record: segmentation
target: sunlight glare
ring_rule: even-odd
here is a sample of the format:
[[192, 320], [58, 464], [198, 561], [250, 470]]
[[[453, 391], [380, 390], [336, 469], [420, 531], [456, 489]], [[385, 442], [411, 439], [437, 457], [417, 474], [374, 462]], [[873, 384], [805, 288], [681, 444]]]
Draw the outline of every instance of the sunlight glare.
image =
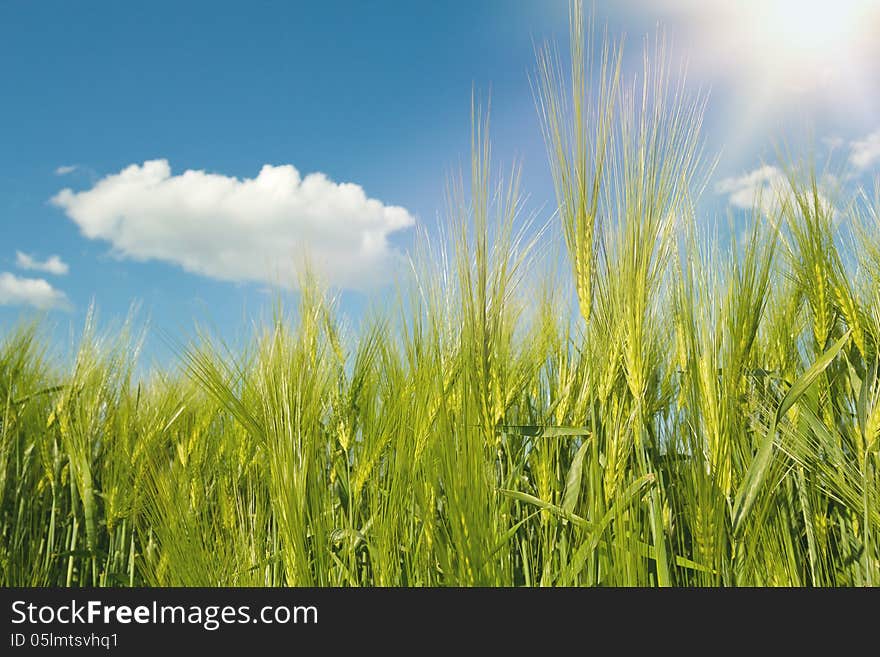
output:
[[856, 37], [862, 26], [861, 21], [869, 8], [871, 0], [772, 0], [763, 4], [768, 13], [766, 25], [772, 32], [780, 48], [789, 50], [790, 54], [797, 56], [818, 56], [835, 57], [835, 50], [847, 48], [850, 41]]

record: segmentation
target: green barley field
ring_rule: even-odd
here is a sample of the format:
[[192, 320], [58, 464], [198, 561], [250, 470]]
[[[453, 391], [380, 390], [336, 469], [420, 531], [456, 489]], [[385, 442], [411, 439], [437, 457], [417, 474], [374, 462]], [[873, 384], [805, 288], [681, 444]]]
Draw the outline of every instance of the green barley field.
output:
[[786, 157], [786, 188], [757, 201], [747, 223], [700, 215], [697, 202], [714, 164], [700, 136], [705, 99], [687, 94], [659, 37], [647, 45], [644, 72], [634, 79], [622, 74], [622, 49], [610, 37], [592, 58], [591, 39], [602, 39], [574, 3], [570, 46], [539, 48], [532, 83], [558, 202], [540, 222], [525, 213], [518, 170], [492, 162], [488, 113], [474, 101], [470, 170], [449, 181], [443, 241], [423, 236], [391, 293], [353, 329], [317, 276], [303, 275], [295, 309], [278, 304], [273, 319], [254, 328], [245, 348], [232, 349], [206, 332], [175, 338], [176, 362], [144, 374], [137, 361], [142, 333], [135, 320], [108, 334], [91, 317], [68, 365], [54, 354], [41, 322], [19, 323], [0, 334], [0, 586], [871, 586], [880, 584], [880, 199], [877, 190], [828, 189], [829, 173], [807, 157]]

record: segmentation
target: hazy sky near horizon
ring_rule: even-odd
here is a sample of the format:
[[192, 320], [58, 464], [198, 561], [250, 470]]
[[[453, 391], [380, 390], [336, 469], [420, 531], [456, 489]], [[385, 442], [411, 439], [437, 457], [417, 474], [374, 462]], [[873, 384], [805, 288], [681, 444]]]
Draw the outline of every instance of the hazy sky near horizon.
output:
[[[11, 0], [0, 7], [0, 334], [24, 315], [46, 312], [63, 331], [80, 326], [92, 299], [104, 317], [123, 317], [134, 301], [164, 333], [184, 337], [197, 319], [240, 330], [273, 299], [273, 290], [293, 286], [301, 256], [308, 251], [326, 280], [342, 292], [342, 309], [355, 316], [399, 274], [419, 225], [430, 235], [442, 219], [445, 178], [469, 157], [471, 93], [491, 101], [493, 155], [501, 168], [520, 160], [528, 210], [545, 220], [553, 211], [553, 191], [529, 78], [535, 71], [534, 45], [550, 39], [567, 48], [568, 0], [458, 0], [439, 3], [391, 1], [263, 2], [73, 2]], [[749, 205], [757, 189], [773, 186], [780, 175], [774, 149], [783, 139], [797, 151], [814, 151], [821, 163], [829, 156], [854, 185], [873, 185], [880, 171], [880, 81], [880, 0], [742, 0], [598, 0], [594, 14], [613, 39], [625, 38], [626, 70], [639, 71], [644, 36], [665, 30], [674, 63], [686, 63], [689, 90], [708, 94], [704, 131], [707, 151], [718, 163], [704, 196], [705, 207], [719, 213]]]

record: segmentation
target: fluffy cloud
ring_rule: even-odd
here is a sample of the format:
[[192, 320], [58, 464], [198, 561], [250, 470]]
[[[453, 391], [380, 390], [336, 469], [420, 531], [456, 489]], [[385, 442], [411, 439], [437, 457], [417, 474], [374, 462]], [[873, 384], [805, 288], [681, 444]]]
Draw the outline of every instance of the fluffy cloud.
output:
[[781, 199], [788, 193], [787, 182], [781, 170], [774, 166], [764, 165], [741, 176], [722, 179], [716, 186], [717, 193], [728, 195], [728, 202], [735, 207], [745, 209], [751, 209], [757, 202], [765, 212], [772, 212], [779, 204]]
[[69, 303], [64, 293], [56, 289], [46, 281], [42, 279], [25, 278], [19, 277], [7, 272], [0, 272], [0, 305], [16, 306], [27, 305], [43, 310], [58, 308], [64, 309], [69, 307]]
[[863, 170], [868, 168], [880, 161], [880, 129], [864, 137], [863, 139], [850, 142], [850, 163], [858, 169]]
[[44, 261], [41, 261], [28, 254], [18, 251], [16, 253], [16, 263], [19, 268], [26, 270], [40, 271], [56, 275], [66, 275], [69, 271], [69, 267], [58, 255], [53, 255]]
[[361, 289], [386, 281], [401, 255], [388, 243], [388, 235], [416, 223], [406, 209], [369, 198], [358, 184], [334, 182], [319, 172], [302, 177], [293, 165], [265, 165], [254, 179], [241, 179], [194, 169], [173, 176], [168, 161], [161, 159], [132, 165], [100, 180], [92, 188], [78, 193], [65, 188], [52, 199], [79, 227], [85, 237], [109, 241], [116, 255], [140, 261], [159, 260], [179, 265], [187, 271], [226, 281], [261, 281], [295, 287], [298, 267], [305, 256], [330, 284]]
[[78, 165], [63, 165], [56, 168], [55, 173], [56, 175], [61, 176], [67, 175], [74, 172], [78, 169]]

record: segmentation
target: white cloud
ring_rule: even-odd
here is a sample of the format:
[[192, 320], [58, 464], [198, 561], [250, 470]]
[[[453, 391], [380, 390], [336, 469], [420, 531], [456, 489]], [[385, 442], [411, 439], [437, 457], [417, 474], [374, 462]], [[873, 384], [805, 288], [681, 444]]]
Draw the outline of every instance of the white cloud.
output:
[[26, 270], [40, 271], [56, 275], [66, 275], [69, 271], [69, 267], [58, 255], [53, 255], [44, 261], [39, 260], [30, 255], [16, 250], [16, 263], [19, 268]]
[[74, 172], [78, 169], [78, 165], [63, 165], [65, 166], [60, 166], [55, 170], [55, 174], [59, 176], [67, 175]]
[[0, 272], [0, 305], [16, 306], [27, 305], [43, 310], [55, 308], [65, 309], [69, 307], [69, 303], [65, 294], [55, 288], [45, 280], [19, 277], [7, 272]]
[[757, 202], [765, 212], [769, 213], [778, 207], [780, 201], [788, 192], [788, 184], [781, 170], [777, 167], [769, 165], [764, 165], [739, 177], [731, 177], [723, 179], [716, 185], [716, 192], [727, 195], [729, 203], [735, 207], [745, 209], [752, 209]]
[[880, 129], [859, 140], [850, 142], [850, 163], [858, 169], [863, 170], [868, 168], [880, 161]]
[[221, 280], [270, 282], [295, 287], [297, 266], [305, 255], [330, 285], [361, 289], [386, 281], [401, 255], [388, 243], [388, 235], [416, 223], [406, 209], [369, 198], [357, 183], [335, 183], [319, 172], [303, 177], [293, 165], [264, 165], [255, 179], [241, 179], [193, 169], [173, 176], [168, 161], [163, 159], [130, 166], [97, 182], [92, 189], [80, 192], [64, 189], [52, 199], [79, 227], [85, 237], [109, 241], [116, 255], [141, 261], [154, 259], [177, 264], [186, 270]]
[[[797, 208], [796, 199], [788, 179], [783, 171], [773, 165], [763, 165], [756, 169], [737, 177], [725, 178], [718, 182], [715, 189], [718, 193], [726, 195], [730, 205], [743, 209], [751, 209], [757, 206], [765, 215], [772, 215], [779, 211], [782, 205], [787, 201]], [[819, 203], [826, 213], [830, 213], [836, 221], [839, 216], [828, 194], [829, 190], [835, 190], [839, 185], [839, 181], [832, 174], [824, 174], [817, 183]]]
[[838, 136], [830, 136], [822, 138], [822, 142], [826, 145], [829, 150], [835, 150], [840, 148], [845, 144], [844, 139]]

